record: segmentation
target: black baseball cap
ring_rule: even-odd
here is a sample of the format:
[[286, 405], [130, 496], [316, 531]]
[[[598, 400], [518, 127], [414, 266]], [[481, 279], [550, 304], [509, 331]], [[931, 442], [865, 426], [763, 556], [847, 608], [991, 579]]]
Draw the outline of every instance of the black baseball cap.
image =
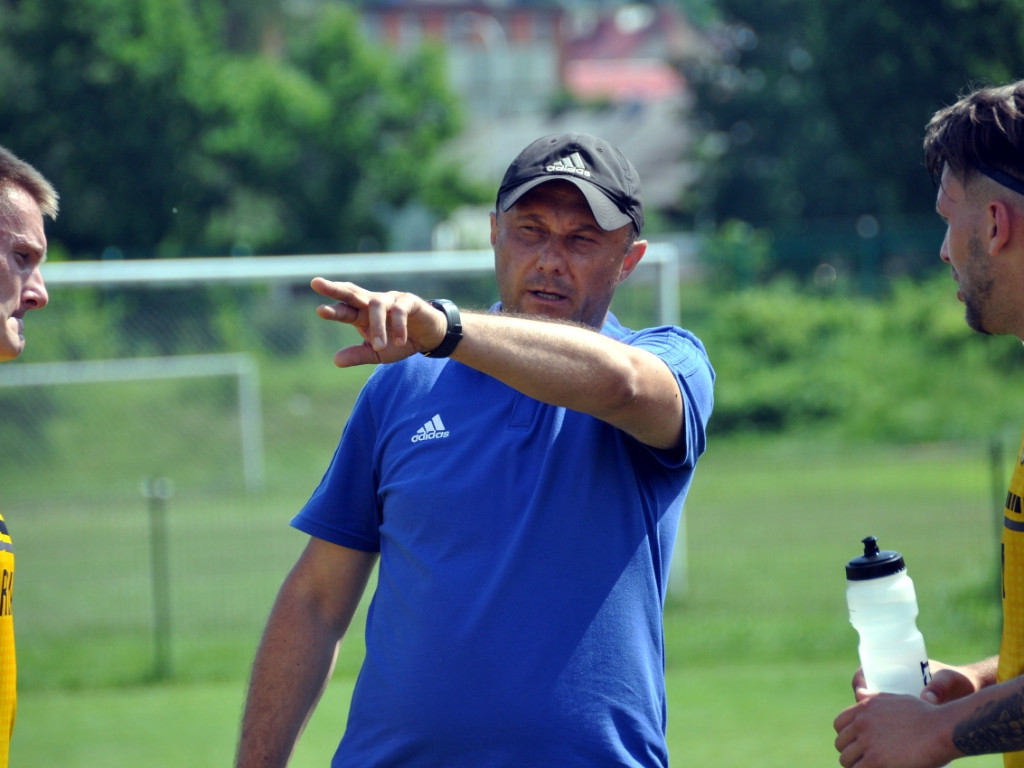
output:
[[507, 170], [498, 191], [497, 206], [503, 212], [512, 207], [521, 196], [538, 185], [555, 180], [569, 181], [579, 188], [584, 195], [599, 226], [606, 231], [616, 230], [632, 222], [639, 234], [644, 222], [642, 194], [638, 173], [630, 161], [615, 147], [603, 139], [584, 133], [567, 133], [542, 137], [532, 142], [513, 161]]

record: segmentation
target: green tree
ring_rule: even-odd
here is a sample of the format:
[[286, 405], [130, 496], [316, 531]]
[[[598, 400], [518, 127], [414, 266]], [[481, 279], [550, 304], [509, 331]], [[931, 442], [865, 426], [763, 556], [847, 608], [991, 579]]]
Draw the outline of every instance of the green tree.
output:
[[[356, 17], [343, 6], [327, 6], [312, 28], [297, 29], [289, 40], [289, 68], [264, 60], [247, 62], [240, 72], [222, 70], [215, 98], [216, 121], [221, 127], [210, 138], [217, 154], [230, 159], [252, 185], [233, 184], [233, 196], [244, 196], [231, 215], [242, 215], [261, 190], [274, 190], [283, 246], [316, 250], [360, 247], [360, 240], [384, 245], [387, 213], [413, 200], [444, 200], [422, 192], [441, 184], [446, 170], [435, 157], [438, 146], [458, 130], [456, 102], [445, 90], [443, 60], [438, 50], [426, 49], [407, 61], [384, 56], [361, 37]], [[259, 87], [238, 88], [246, 79], [259, 81]]]
[[1024, 3], [1019, 0], [778, 0], [716, 0], [718, 21], [708, 29], [718, 55], [693, 71], [705, 137], [700, 147], [707, 164], [707, 181], [692, 204], [713, 219], [740, 218], [758, 226], [785, 228], [811, 218], [931, 214], [934, 196], [922, 167], [920, 146], [924, 126], [931, 114], [971, 84], [1004, 82], [1024, 75]]
[[54, 233], [72, 249], [98, 250], [108, 245], [154, 246], [176, 226], [173, 208], [191, 186], [187, 169], [196, 162], [194, 143], [200, 129], [199, 115], [178, 85], [188, 78], [187, 68], [207, 58], [207, 40], [179, 2], [159, 0], [125, 3], [109, 0], [82, 3], [71, 0], [28, 0], [0, 5], [0, 98], [6, 119], [0, 131], [0, 141], [42, 168], [55, 181], [65, 200]]
[[428, 51], [408, 61], [397, 60], [360, 38], [356, 14], [341, 6], [325, 5], [312, 18], [286, 19], [277, 2], [258, 2], [247, 17], [244, 4], [201, 0], [0, 0], [0, 100], [5, 116], [0, 141], [33, 162], [52, 178], [66, 200], [52, 236], [76, 256], [94, 256], [115, 245], [128, 255], [221, 252], [239, 246], [258, 252], [301, 252], [354, 249], [363, 241], [386, 245], [385, 218], [392, 209], [418, 199], [443, 210], [460, 192], [457, 177], [436, 159], [438, 145], [458, 129], [458, 108], [443, 84], [440, 56]]

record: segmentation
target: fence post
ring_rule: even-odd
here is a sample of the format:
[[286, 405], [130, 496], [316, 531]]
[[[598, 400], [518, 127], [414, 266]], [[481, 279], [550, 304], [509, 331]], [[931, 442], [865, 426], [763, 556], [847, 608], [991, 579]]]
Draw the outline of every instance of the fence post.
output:
[[167, 477], [148, 478], [143, 482], [142, 491], [148, 502], [151, 557], [151, 577], [154, 613], [154, 679], [161, 680], [169, 678], [172, 672], [171, 651], [170, 646], [171, 632], [170, 576], [166, 514], [167, 500], [173, 496], [174, 490], [173, 484]]

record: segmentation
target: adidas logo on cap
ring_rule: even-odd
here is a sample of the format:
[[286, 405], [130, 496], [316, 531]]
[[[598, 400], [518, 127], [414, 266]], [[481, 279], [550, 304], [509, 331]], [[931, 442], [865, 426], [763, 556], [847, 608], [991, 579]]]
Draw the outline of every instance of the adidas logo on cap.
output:
[[582, 158], [577, 151], [566, 157], [564, 157], [545, 167], [548, 172], [558, 172], [569, 173], [581, 176], [588, 179], [591, 175], [591, 171], [587, 170]]
[[430, 421], [426, 422], [411, 438], [411, 442], [415, 443], [429, 440], [445, 438], [449, 437], [450, 433], [443, 424], [439, 414], [435, 414]]

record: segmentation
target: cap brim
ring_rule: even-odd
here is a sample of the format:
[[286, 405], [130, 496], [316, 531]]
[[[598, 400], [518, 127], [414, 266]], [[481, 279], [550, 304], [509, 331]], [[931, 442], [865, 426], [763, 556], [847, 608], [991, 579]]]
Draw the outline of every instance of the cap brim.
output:
[[502, 212], [508, 211], [525, 193], [542, 184], [557, 181], [565, 181], [574, 184], [583, 194], [598, 225], [605, 231], [613, 231], [634, 222], [630, 216], [622, 211], [600, 188], [586, 180], [568, 176], [544, 176], [532, 179], [506, 192], [499, 202]]

